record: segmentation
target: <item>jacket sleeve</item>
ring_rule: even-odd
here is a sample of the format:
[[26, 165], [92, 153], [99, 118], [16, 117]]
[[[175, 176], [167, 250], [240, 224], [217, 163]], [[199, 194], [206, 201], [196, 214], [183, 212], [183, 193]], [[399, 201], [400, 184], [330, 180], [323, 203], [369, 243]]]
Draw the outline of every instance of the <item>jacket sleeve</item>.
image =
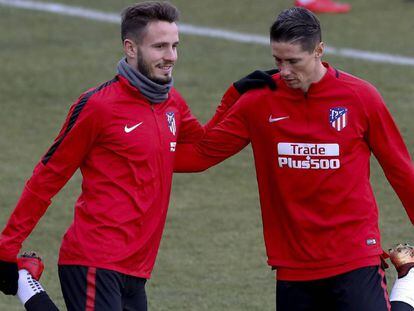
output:
[[216, 110], [215, 114], [213, 116], [204, 126], [205, 131], [212, 128], [218, 124], [220, 123], [233, 105], [234, 105], [241, 96], [238, 92], [234, 87], [235, 86], [231, 85], [224, 94], [220, 103]]
[[180, 108], [181, 121], [179, 133], [177, 141], [178, 144], [183, 143], [191, 143], [201, 139], [205, 132], [203, 127], [192, 113], [184, 100], [180, 98], [180, 104], [179, 108]]
[[383, 170], [387, 179], [400, 199], [412, 223], [414, 224], [414, 167], [409, 153], [401, 135], [390, 113], [378, 92], [372, 87], [371, 92], [364, 92], [366, 98], [362, 99], [367, 103], [368, 125], [367, 140], [373, 153], [377, 159]]
[[231, 85], [224, 94], [220, 103], [216, 110], [215, 114], [213, 116], [203, 127], [198, 121], [192, 114], [190, 110], [187, 105], [178, 92], [174, 91], [176, 97], [180, 100], [181, 114], [181, 119], [180, 134], [178, 140], [178, 144], [189, 143], [193, 143], [201, 139], [207, 130], [212, 128], [220, 122], [228, 112], [229, 110], [240, 97], [241, 96], [234, 87], [235, 86]]
[[246, 146], [250, 141], [248, 127], [244, 117], [242, 106], [237, 103], [231, 107], [221, 116], [222, 120], [212, 128], [212, 123], [208, 126], [205, 134], [202, 139], [195, 143], [189, 144], [178, 144], [175, 157], [174, 172], [200, 172], [222, 161], [238, 152]]
[[36, 166], [30, 179], [27, 181], [19, 200], [7, 223], [0, 236], [0, 259], [8, 261], [16, 261], [16, 257], [21, 248], [23, 242], [32, 231], [51, 202], [51, 198], [62, 188], [71, 177], [80, 165], [88, 151], [93, 144], [99, 133], [100, 125], [103, 121], [100, 117], [98, 112], [92, 104], [87, 95], [84, 95], [72, 106], [65, 122], [59, 134], [52, 145]]

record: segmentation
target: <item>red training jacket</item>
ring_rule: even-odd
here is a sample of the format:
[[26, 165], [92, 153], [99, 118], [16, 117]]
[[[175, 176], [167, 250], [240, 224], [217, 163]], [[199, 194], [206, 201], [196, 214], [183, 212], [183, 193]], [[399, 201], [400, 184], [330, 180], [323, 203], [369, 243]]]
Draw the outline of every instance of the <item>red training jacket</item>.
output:
[[23, 241], [30, 233], [51, 202], [51, 198], [63, 187], [79, 167], [83, 177], [81, 194], [76, 203], [74, 220], [64, 237], [60, 252], [59, 264], [91, 266], [108, 269], [143, 278], [149, 278], [156, 258], [165, 221], [171, 188], [174, 158], [177, 143], [191, 142], [200, 137], [205, 131], [191, 113], [185, 102], [175, 89], [171, 89], [168, 100], [159, 104], [151, 104], [126, 79], [118, 75], [115, 79], [85, 93], [79, 99], [71, 108], [65, 123], [54, 143], [35, 168], [32, 176], [28, 181], [17, 205], [0, 237], [0, 260], [15, 261]]
[[302, 90], [289, 88], [278, 74], [273, 76], [279, 88], [275, 91], [267, 89], [254, 90], [243, 95], [216, 127], [208, 131], [200, 143], [178, 146], [176, 157], [175, 172], [202, 171], [234, 154], [251, 142], [253, 151], [260, 197], [265, 242], [269, 265], [277, 268], [277, 277], [281, 280], [308, 280], [324, 278], [366, 266], [379, 264], [379, 256], [382, 252], [378, 222], [378, 209], [369, 180], [371, 152], [375, 155], [389, 181], [401, 200], [412, 222], [414, 221], [414, 169], [409, 153], [391, 116], [376, 89], [366, 82], [324, 64], [328, 70], [319, 83], [312, 84], [306, 94]]

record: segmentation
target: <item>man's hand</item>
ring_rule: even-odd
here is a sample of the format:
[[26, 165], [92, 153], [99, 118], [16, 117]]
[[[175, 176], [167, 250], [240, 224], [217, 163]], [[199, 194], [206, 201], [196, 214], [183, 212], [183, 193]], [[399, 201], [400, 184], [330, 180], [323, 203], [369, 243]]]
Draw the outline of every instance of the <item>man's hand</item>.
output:
[[240, 94], [242, 94], [252, 89], [261, 88], [267, 86], [272, 90], [276, 90], [277, 87], [275, 82], [272, 78], [272, 75], [280, 71], [277, 69], [274, 69], [266, 71], [257, 70], [253, 72], [239, 80], [233, 83], [233, 85]]
[[16, 295], [18, 287], [18, 276], [19, 278], [17, 263], [11, 262], [0, 261], [0, 289], [4, 294], [9, 295]]
[[231, 107], [237, 102], [241, 95], [249, 90], [268, 86], [271, 90], [276, 90], [277, 86], [271, 75], [276, 73], [280, 70], [274, 69], [273, 70], [263, 71], [257, 70], [253, 72], [245, 77], [233, 83], [227, 90], [224, 94], [220, 104], [217, 109], [215, 114], [212, 118], [204, 127], [206, 131], [211, 128], [218, 124], [224, 117]]

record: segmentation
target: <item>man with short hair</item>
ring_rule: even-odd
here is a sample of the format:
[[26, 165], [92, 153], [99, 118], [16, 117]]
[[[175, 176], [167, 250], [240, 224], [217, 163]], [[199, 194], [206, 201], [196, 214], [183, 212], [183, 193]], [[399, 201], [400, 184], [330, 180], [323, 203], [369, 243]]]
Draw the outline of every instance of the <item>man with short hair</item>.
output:
[[413, 223], [414, 219], [414, 168], [409, 153], [395, 124], [378, 91], [369, 83], [337, 69], [321, 60], [325, 47], [321, 37], [320, 24], [316, 16], [306, 9], [296, 7], [281, 12], [270, 29], [271, 51], [280, 73], [272, 75], [278, 89], [273, 93], [265, 89], [252, 91], [244, 95], [230, 108], [228, 113], [217, 126], [208, 130], [202, 141], [196, 144], [180, 145], [177, 150], [175, 172], [201, 171], [220, 162], [244, 148], [248, 143], [252, 144], [261, 203], [264, 236], [269, 265], [277, 272], [277, 311], [298, 311], [325, 310], [348, 311], [352, 310], [377, 311], [389, 310], [390, 306], [381, 259], [383, 253], [378, 223], [378, 210], [369, 179], [371, 152], [375, 155]]
[[[125, 57], [118, 63], [118, 73], [115, 78], [82, 94], [71, 108], [61, 131], [53, 144], [35, 168], [32, 176], [28, 181], [17, 205], [0, 237], [0, 290], [7, 294], [16, 294], [18, 275], [16, 258], [23, 242], [33, 229], [50, 204], [50, 200], [66, 183], [79, 167], [82, 174], [82, 192], [76, 203], [74, 221], [64, 236], [59, 258], [59, 277], [67, 310], [134, 310], [143, 311], [147, 309], [145, 285], [152, 272], [165, 223], [171, 187], [176, 144], [195, 141], [203, 135], [204, 129], [191, 113], [186, 103], [173, 86], [172, 73], [176, 61], [179, 38], [177, 23], [179, 11], [168, 2], [150, 2], [139, 3], [126, 8], [122, 15], [121, 32]], [[251, 88], [274, 84], [272, 80], [257, 72], [235, 83], [238, 90], [244, 92]], [[42, 307], [43, 291], [39, 288], [21, 296], [27, 310], [46, 310]], [[222, 105], [207, 127], [214, 125], [229, 107]], [[34, 282], [24, 270], [22, 274], [27, 278], [26, 287]]]

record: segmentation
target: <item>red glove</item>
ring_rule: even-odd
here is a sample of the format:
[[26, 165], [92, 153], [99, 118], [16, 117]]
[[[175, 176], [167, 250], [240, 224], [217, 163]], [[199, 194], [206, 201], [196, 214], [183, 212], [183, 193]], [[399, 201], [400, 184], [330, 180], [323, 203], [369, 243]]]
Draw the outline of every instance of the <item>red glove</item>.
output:
[[23, 269], [27, 270], [33, 277], [35, 279], [38, 281], [40, 278], [44, 269], [44, 265], [40, 256], [38, 256], [35, 252], [31, 251], [32, 252], [26, 252], [21, 255], [17, 260], [18, 269], [20, 270]]

